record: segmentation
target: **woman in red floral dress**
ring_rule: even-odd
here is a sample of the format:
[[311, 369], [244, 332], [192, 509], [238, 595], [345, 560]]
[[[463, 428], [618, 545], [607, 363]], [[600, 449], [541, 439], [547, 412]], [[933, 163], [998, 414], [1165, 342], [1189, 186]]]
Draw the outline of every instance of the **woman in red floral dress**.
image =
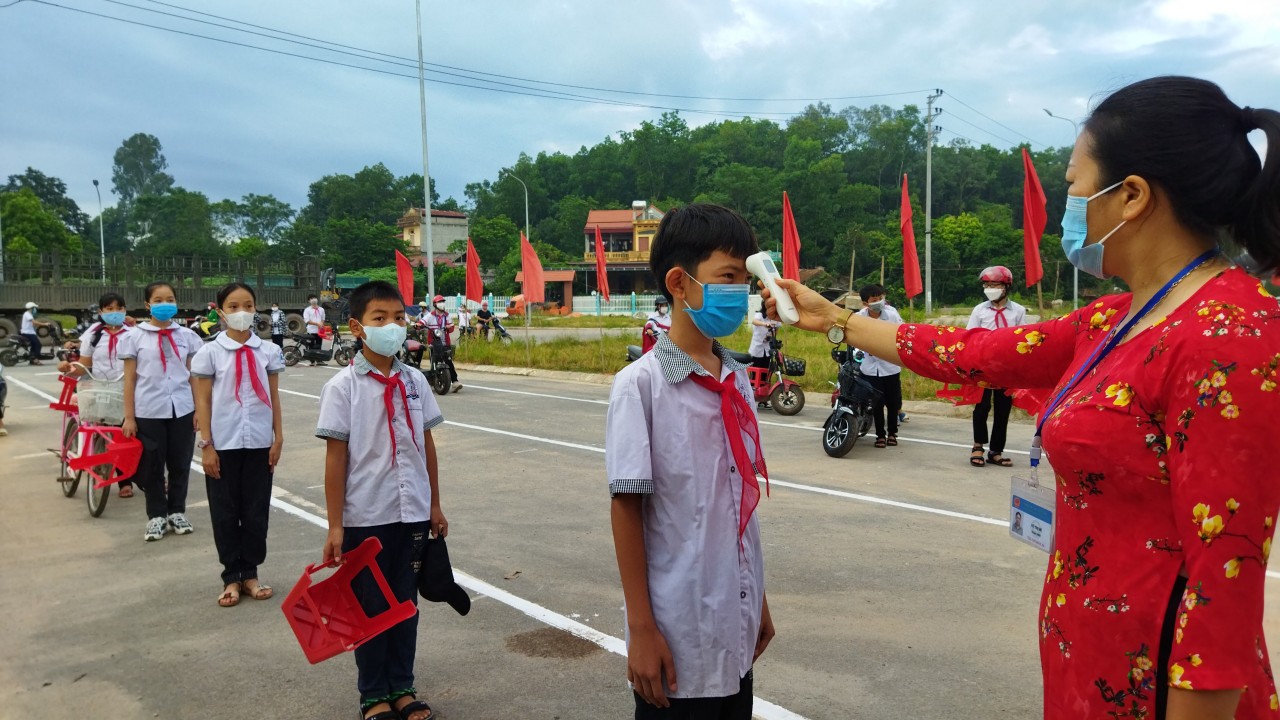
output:
[[[1217, 238], [1225, 234], [1248, 251], [1252, 271], [1272, 274], [1280, 264], [1280, 112], [1237, 108], [1216, 85], [1195, 79], [1166, 77], [1134, 83], [1101, 102], [1084, 127], [1067, 171], [1069, 209], [1064, 221], [1064, 250], [1081, 270], [1122, 279], [1134, 292], [1104, 298], [1061, 319], [995, 331], [870, 322], [848, 315], [797, 283], [782, 281], [801, 311], [800, 327], [837, 336], [883, 358], [897, 356], [910, 370], [940, 380], [1062, 392], [1043, 423], [1043, 444], [1053, 466], [1057, 489], [1056, 549], [1049, 559], [1038, 618], [1046, 718], [1205, 720], [1280, 718], [1280, 708], [1262, 629], [1265, 571], [1280, 503], [1280, 480], [1274, 467], [1280, 415], [1280, 305], [1254, 277], [1216, 253]], [[1269, 150], [1263, 166], [1246, 137], [1252, 129], [1265, 129]], [[1126, 334], [1094, 365], [1091, 356], [1120, 331]]]

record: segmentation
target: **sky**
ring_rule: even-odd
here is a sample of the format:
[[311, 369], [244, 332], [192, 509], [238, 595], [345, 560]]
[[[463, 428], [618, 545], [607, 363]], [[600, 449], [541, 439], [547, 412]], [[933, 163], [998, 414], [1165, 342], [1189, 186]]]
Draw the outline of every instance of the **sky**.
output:
[[[495, 177], [522, 153], [573, 153], [677, 107], [692, 126], [743, 115], [783, 121], [809, 104], [921, 106], [932, 89], [942, 89], [939, 142], [962, 138], [1007, 148], [1026, 141], [1036, 148], [1070, 145], [1073, 126], [1043, 110], [1078, 122], [1105, 93], [1154, 74], [1187, 74], [1214, 80], [1240, 105], [1280, 108], [1280, 3], [1273, 0], [1071, 0], [607, 0], [422, 0], [425, 61], [451, 76], [429, 71], [426, 91], [430, 169], [440, 194], [463, 200], [465, 184]], [[64, 180], [72, 197], [92, 216], [99, 210], [91, 180], [102, 181], [104, 205], [114, 205], [110, 179], [113, 154], [125, 138], [140, 131], [158, 136], [176, 183], [216, 200], [269, 193], [301, 209], [311, 181], [381, 162], [399, 176], [423, 170], [413, 0], [0, 0], [0, 178], [33, 167]], [[108, 16], [231, 41], [234, 45], [101, 17]], [[554, 91], [586, 96], [573, 101], [530, 96]], [[327, 63], [255, 49], [245, 44], [331, 61]], [[364, 58], [336, 53], [333, 43], [349, 46]], [[190, 9], [227, 18], [192, 15]]]

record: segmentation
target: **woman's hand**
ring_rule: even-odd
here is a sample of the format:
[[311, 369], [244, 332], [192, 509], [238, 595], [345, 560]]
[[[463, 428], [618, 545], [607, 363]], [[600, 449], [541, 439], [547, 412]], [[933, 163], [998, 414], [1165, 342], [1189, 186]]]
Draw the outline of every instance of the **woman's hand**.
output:
[[[799, 320], [794, 326], [812, 332], [826, 333], [840, 318], [840, 308], [824, 298], [818, 293], [798, 282], [793, 280], [777, 278], [776, 283], [789, 294], [799, 315]], [[777, 320], [776, 300], [771, 296], [771, 292], [766, 288], [761, 292], [769, 317]]]
[[220, 460], [218, 454], [213, 446], [207, 446], [202, 449], [202, 461], [203, 471], [206, 477], [216, 479], [220, 479]]
[[134, 438], [137, 434], [137, 428], [136, 421], [132, 418], [125, 418], [121, 427], [124, 437], [129, 438]]

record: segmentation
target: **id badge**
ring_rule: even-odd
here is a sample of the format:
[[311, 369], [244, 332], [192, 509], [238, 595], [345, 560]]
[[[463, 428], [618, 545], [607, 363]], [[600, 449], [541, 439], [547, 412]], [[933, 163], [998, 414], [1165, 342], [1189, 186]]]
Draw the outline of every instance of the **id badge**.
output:
[[1052, 552], [1054, 537], [1054, 518], [1056, 498], [1056, 488], [1052, 485], [1034, 485], [1026, 478], [1014, 476], [1011, 481], [1011, 498], [1009, 510], [1009, 531], [1012, 538], [1028, 544], [1047, 553]]

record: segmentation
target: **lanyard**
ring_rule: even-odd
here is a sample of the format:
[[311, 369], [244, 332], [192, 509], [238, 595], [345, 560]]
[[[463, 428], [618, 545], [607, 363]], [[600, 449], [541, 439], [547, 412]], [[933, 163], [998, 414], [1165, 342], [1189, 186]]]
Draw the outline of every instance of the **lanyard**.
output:
[[1064, 387], [1060, 390], [1046, 407], [1039, 420], [1030, 450], [1030, 462], [1033, 469], [1033, 479], [1042, 454], [1042, 443], [1041, 439], [1043, 428], [1049, 418], [1079, 381], [1100, 364], [1105, 357], [1120, 344], [1133, 328], [1161, 302], [1173, 288], [1181, 282], [1190, 273], [1219, 254], [1219, 250], [1215, 247], [1193, 260], [1170, 280], [1135, 314], [1126, 321], [1123, 326], [1113, 330], [1103, 343], [1097, 346], [1087, 361], [1079, 367]]

